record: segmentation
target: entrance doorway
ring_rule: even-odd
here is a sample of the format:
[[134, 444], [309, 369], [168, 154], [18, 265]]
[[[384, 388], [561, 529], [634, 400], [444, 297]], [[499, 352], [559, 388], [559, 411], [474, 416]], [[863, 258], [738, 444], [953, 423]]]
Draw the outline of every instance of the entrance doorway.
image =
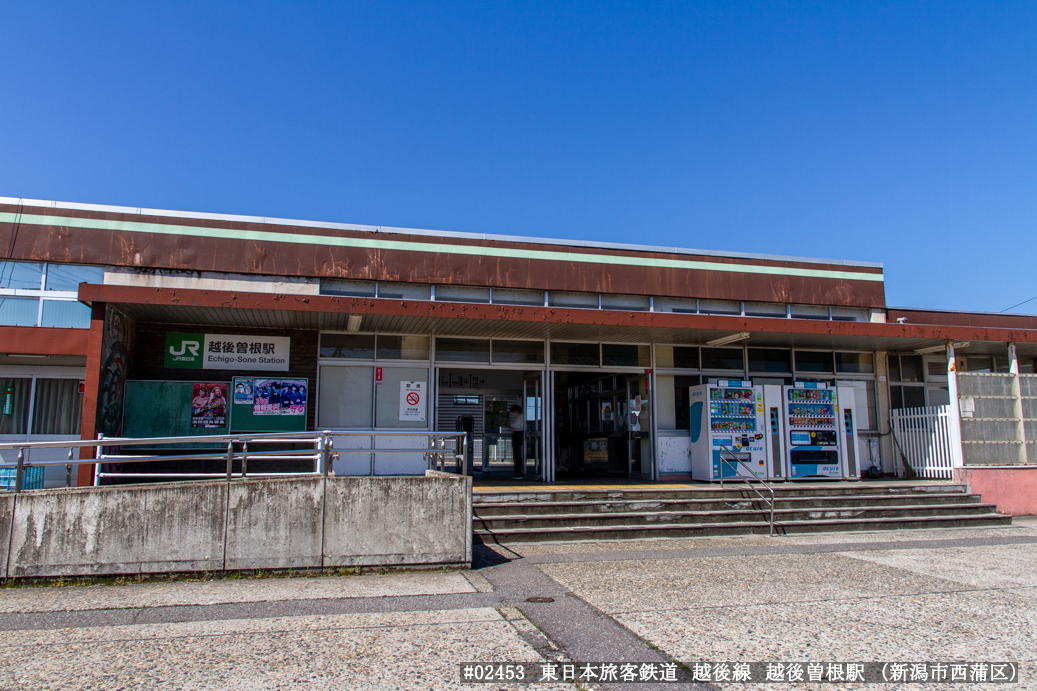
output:
[[570, 478], [582, 476], [618, 476], [632, 478], [651, 478], [653, 465], [651, 437], [652, 415], [649, 391], [649, 375], [641, 373], [636, 374], [562, 371], [554, 371], [553, 375], [554, 409], [554, 427], [553, 434], [555, 473], [559, 476]]
[[540, 371], [493, 369], [468, 370], [439, 368], [437, 380], [436, 430], [468, 431], [470, 438], [467, 462], [469, 473], [486, 478], [523, 477], [527, 479], [544, 479], [543, 449], [543, 399], [544, 373]]

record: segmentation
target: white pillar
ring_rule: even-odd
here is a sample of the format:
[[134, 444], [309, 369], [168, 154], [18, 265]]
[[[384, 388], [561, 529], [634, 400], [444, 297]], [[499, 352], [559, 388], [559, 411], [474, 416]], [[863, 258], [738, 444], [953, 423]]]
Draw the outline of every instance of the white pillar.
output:
[[952, 468], [962, 468], [964, 464], [961, 431], [960, 408], [956, 375], [956, 360], [953, 342], [949, 340], [946, 343], [948, 386], [951, 410], [950, 408], [948, 431], [950, 437], [949, 441], [951, 453]]
[[1015, 425], [1015, 437], [1018, 444], [1017, 455], [1017, 462], [1022, 465], [1026, 465], [1028, 461], [1025, 430], [1025, 420], [1023, 410], [1021, 391], [1021, 385], [1019, 377], [1019, 368], [1015, 343], [1011, 341], [1008, 345], [1009, 371], [1012, 378], [1011, 383], [1012, 395], [1014, 399], [1013, 414]]

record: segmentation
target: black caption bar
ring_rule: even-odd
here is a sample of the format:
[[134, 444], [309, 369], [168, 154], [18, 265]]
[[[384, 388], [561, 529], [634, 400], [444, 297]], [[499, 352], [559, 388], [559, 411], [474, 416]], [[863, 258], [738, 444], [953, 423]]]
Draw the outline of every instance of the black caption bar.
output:
[[506, 682], [519, 683], [577, 682], [646, 683], [687, 683], [692, 682], [769, 683], [854, 682], [865, 683], [1018, 683], [1018, 664], [1011, 662], [955, 662], [695, 662], [686, 664], [647, 662], [643, 663], [621, 662], [578, 663], [574, 662], [474, 662], [460, 664], [460, 681], [469, 684]]

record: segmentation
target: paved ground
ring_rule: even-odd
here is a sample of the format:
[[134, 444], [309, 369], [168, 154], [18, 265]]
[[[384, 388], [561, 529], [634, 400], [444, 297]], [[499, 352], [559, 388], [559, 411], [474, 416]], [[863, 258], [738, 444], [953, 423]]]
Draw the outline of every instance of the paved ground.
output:
[[[457, 689], [460, 662], [569, 660], [695, 663], [699, 661], [1009, 660], [1023, 663], [1022, 682], [1008, 687], [989, 685], [719, 684], [721, 689], [982, 688], [1037, 689], [1037, 519], [1019, 519], [1009, 528], [615, 542], [497, 546], [479, 549], [474, 571], [463, 573], [423, 573], [310, 578], [231, 579], [201, 582], [166, 582], [80, 587], [21, 587], [0, 589], [0, 689]], [[585, 684], [536, 685], [537, 689], [609, 688]], [[526, 602], [529, 597], [552, 597], [554, 602]], [[508, 683], [468, 688], [513, 688]], [[638, 684], [630, 689], [652, 689], [663, 685]]]

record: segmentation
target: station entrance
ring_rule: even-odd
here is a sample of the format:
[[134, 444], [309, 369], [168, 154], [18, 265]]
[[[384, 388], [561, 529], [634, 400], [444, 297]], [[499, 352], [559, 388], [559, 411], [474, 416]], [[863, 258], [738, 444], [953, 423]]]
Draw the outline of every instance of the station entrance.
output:
[[525, 479], [544, 479], [543, 429], [544, 425], [544, 372], [500, 369], [484, 369], [476, 370], [439, 368], [437, 382], [436, 429], [469, 432], [468, 470], [478, 478], [517, 477]]
[[652, 476], [652, 446], [651, 442], [652, 416], [648, 374], [614, 373], [567, 371], [553, 371], [551, 375], [553, 396], [553, 451], [554, 473], [556, 479], [572, 479], [591, 476], [605, 477], [648, 478]]

